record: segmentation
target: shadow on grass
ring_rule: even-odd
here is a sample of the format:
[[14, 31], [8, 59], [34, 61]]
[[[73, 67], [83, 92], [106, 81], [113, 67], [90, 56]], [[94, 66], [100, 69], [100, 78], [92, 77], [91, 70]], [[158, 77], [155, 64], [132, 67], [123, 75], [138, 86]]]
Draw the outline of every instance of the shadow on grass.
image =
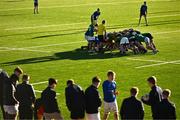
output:
[[2, 16], [6, 17], [13, 16], [18, 16], [25, 15], [21, 13], [17, 13], [15, 14], [0, 14], [0, 16], [4, 17]]
[[34, 37], [32, 39], [44, 38], [49, 37], [62, 36], [71, 35], [75, 34], [79, 34], [85, 31], [78, 31], [76, 32], [67, 33], [59, 34], [53, 34], [40, 36]]
[[165, 11], [159, 11], [153, 12], [149, 12], [149, 14], [154, 14], [167, 13], [172, 13], [170, 14], [175, 13], [180, 12], [180, 11], [176, 10], [167, 11], [169, 10]]
[[[35, 32], [25, 33], [21, 33], [6, 35], [0, 35], [0, 37], [14, 36], [19, 35], [28, 35], [33, 34], [46, 33], [61, 32], [65, 32], [61, 34], [50, 34], [41, 36], [37, 36], [30, 39], [37, 39], [45, 37], [53, 37], [57, 36], [70, 35], [74, 33], [75, 34], [80, 34], [86, 31], [87, 28], [76, 28], [74, 29], [69, 29], [61, 30], [47, 31]], [[150, 21], [149, 26], [156, 26], [170, 24], [175, 24], [180, 23], [180, 20], [162, 20], [164, 21], [159, 21], [151, 22]], [[124, 24], [120, 24], [108, 26], [107, 25], [107, 29], [112, 30], [110, 29], [115, 29], [126, 28], [124, 27], [128, 28], [128, 27], [130, 28], [137, 27], [138, 23], [138, 20], [137, 23]], [[68, 32], [68, 33], [64, 33], [66, 32]], [[70, 31], [72, 33], [69, 33]]]
[[[51, 56], [47, 56], [31, 58], [18, 60], [10, 62], [1, 63], [1, 65], [6, 66], [14, 65], [31, 64], [46, 62], [51, 62], [59, 60], [85, 60], [102, 59], [109, 59], [113, 58], [124, 57], [119, 54], [119, 52], [117, 52], [111, 53], [107, 52], [103, 54], [91, 53], [91, 54], [86, 51], [84, 51], [80, 49], [77, 49], [73, 51], [60, 52], [56, 53]], [[132, 54], [134, 53], [130, 52], [125, 56], [140, 56], [144, 55], [144, 54], [134, 55]], [[146, 54], [145, 55], [152, 55], [152, 53], [148, 53]]]

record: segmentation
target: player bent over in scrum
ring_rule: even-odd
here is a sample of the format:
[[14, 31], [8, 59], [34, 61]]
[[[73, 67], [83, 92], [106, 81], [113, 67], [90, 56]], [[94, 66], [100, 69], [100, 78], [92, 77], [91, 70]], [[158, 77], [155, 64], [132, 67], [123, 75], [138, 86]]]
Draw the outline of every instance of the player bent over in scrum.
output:
[[137, 41], [138, 42], [141, 44], [143, 41], [146, 45], [146, 48], [153, 51], [153, 52], [155, 55], [158, 51], [157, 52], [156, 47], [155, 49], [153, 45], [152, 45], [150, 40], [149, 37], [144, 36], [141, 34], [133, 33], [135, 34], [135, 38]]
[[88, 42], [88, 48], [89, 52], [95, 52], [95, 50], [98, 51], [99, 49], [98, 50], [99, 46], [98, 48], [99, 44], [99, 42], [98, 38], [94, 36], [94, 32], [96, 31], [96, 25], [95, 27], [92, 23], [90, 26], [89, 24], [89, 27], [85, 34], [85, 38]]
[[125, 55], [126, 53], [126, 52], [130, 46], [129, 45], [129, 41], [127, 37], [122, 37], [120, 41], [120, 53], [121, 55]]

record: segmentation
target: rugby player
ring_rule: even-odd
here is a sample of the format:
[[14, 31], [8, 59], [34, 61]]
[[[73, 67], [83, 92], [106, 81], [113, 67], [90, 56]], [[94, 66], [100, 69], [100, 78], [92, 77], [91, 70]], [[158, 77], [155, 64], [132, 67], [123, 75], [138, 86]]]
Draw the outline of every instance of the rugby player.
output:
[[94, 25], [98, 24], [97, 23], [98, 17], [99, 17], [101, 13], [100, 14], [100, 9], [98, 8], [91, 16], [91, 23]]
[[147, 17], [147, 8], [146, 1], [143, 2], [145, 3], [141, 6], [140, 11], [140, 15], [138, 27], [140, 24], [142, 16], [145, 18], [146, 26], [148, 26]]

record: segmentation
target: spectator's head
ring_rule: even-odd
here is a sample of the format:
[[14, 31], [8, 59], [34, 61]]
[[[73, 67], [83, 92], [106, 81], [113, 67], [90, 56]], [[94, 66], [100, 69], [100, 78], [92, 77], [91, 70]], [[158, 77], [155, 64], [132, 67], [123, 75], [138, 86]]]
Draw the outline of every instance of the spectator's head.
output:
[[93, 85], [97, 88], [99, 88], [101, 80], [100, 79], [98, 76], [94, 76], [96, 77], [93, 77], [92, 82]]
[[162, 96], [163, 94], [163, 99], [168, 99], [171, 95], [171, 91], [168, 89], [164, 89], [166, 90], [163, 90]]
[[74, 84], [74, 80], [70, 79], [71, 80], [67, 80], [66, 85], [67, 83], [67, 86], [73, 85]]
[[100, 8], [97, 8], [97, 11], [100, 12]]
[[110, 72], [109, 70], [107, 74], [108, 80], [112, 81], [115, 80], [116, 74], [115, 72], [110, 70]]
[[29, 82], [30, 78], [30, 76], [26, 74], [24, 74], [22, 78], [22, 81], [25, 82]]
[[49, 87], [53, 88], [54, 89], [55, 88], [57, 84], [57, 80], [53, 78], [49, 78], [48, 83], [49, 83]]
[[22, 73], [23, 75], [23, 70], [19, 67], [18, 67], [14, 69], [14, 74], [15, 74], [19, 77]]
[[136, 87], [132, 87], [130, 90], [130, 92], [131, 96], [135, 96], [136, 97], [138, 95], [139, 91], [140, 90]]
[[105, 24], [107, 22], [104, 20], [103, 19], [102, 24]]
[[146, 1], [144, 1], [144, 5], [146, 5]]
[[156, 85], [157, 81], [156, 77], [154, 76], [152, 76], [148, 78], [147, 81], [150, 87], [152, 87]]

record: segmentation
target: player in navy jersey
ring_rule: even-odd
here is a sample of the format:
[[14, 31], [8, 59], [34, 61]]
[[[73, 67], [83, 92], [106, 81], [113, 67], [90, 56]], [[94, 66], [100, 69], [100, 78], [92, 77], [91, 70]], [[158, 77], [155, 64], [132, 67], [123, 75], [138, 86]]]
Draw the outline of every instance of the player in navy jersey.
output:
[[101, 13], [100, 14], [100, 9], [98, 7], [97, 11], [94, 12], [91, 16], [91, 23], [94, 25], [98, 24], [97, 23], [98, 17], [99, 17]]
[[140, 15], [138, 27], [140, 25], [142, 16], [144, 16], [146, 24], [146, 26], [148, 26], [147, 19], [147, 9], [146, 0], [142, 6], [141, 5], [140, 11]]
[[40, 13], [38, 11], [38, 0], [34, 0], [34, 14], [38, 13], [36, 14]]

